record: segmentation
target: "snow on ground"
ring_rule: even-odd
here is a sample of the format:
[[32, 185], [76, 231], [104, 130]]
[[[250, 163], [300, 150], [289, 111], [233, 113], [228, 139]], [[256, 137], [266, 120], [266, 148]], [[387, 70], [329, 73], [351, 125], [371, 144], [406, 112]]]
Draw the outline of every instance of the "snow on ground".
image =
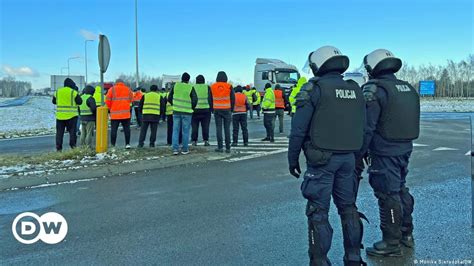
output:
[[443, 98], [439, 99], [425, 98], [421, 98], [421, 111], [424, 112], [474, 112], [474, 98], [461, 98], [455, 99]]
[[[16, 137], [28, 135], [40, 135], [54, 132], [53, 128], [55, 127], [55, 108], [51, 101], [51, 97], [32, 97], [24, 106], [8, 107], [0, 108], [0, 116], [2, 121], [0, 124], [0, 138], [5, 137]], [[0, 98], [3, 100], [7, 98]]]
[[0, 98], [0, 103], [14, 99], [16, 98]]
[[[0, 108], [0, 115], [2, 122], [0, 125], [0, 138], [9, 138], [49, 134], [54, 134], [55, 130], [55, 108], [51, 101], [51, 97], [31, 97], [28, 103], [23, 106]], [[439, 98], [435, 99], [429, 98], [421, 98], [421, 112], [474, 112], [474, 98], [462, 99], [457, 99]], [[4, 101], [12, 98], [0, 98], [0, 102]]]

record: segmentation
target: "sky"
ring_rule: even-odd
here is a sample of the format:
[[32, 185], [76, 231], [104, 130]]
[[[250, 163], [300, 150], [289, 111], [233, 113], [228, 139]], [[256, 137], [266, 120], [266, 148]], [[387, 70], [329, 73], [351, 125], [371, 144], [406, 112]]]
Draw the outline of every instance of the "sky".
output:
[[[252, 83], [254, 64], [257, 57], [277, 58], [302, 68], [310, 52], [324, 45], [336, 46], [351, 59], [350, 70], [360, 66], [365, 55], [378, 48], [387, 48], [409, 65], [445, 64], [447, 59], [458, 61], [473, 53], [473, 17], [474, 9], [472, 0], [321, 0], [200, 0], [138, 0], [139, 71], [149, 76], [160, 76], [164, 74], [181, 74], [185, 71], [191, 74], [192, 79], [202, 73], [207, 81], [214, 80], [218, 71], [225, 70], [230, 79], [239, 83]], [[135, 1], [130, 0], [0, 0], [0, 77], [13, 76], [18, 80], [31, 81], [34, 88], [50, 87], [50, 75], [67, 74], [68, 57], [81, 57], [70, 61], [70, 75], [85, 75], [85, 39], [96, 39], [87, 43], [88, 81], [99, 81], [97, 34], [105, 34], [109, 39], [112, 53], [109, 67], [105, 75], [105, 80], [113, 80], [122, 73], [135, 74]]]

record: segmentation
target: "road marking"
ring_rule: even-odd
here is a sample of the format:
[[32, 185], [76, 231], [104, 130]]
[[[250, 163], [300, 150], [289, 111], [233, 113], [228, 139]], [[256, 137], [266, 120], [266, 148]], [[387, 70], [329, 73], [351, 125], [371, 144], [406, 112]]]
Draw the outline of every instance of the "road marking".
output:
[[458, 149], [446, 147], [439, 147], [432, 150], [435, 151], [451, 151], [460, 150]]
[[286, 152], [288, 150], [285, 148], [276, 150], [273, 151], [257, 153], [241, 157], [238, 157], [230, 159], [224, 160], [225, 162], [229, 162], [229, 163], [241, 161], [251, 159], [257, 158], [270, 155]]
[[416, 147], [423, 147], [428, 146], [430, 145], [415, 143], [413, 143], [413, 146]]
[[469, 151], [464, 155], [468, 156], [471, 156], [472, 151], [471, 150]]
[[232, 147], [231, 150], [251, 150], [249, 149], [254, 150], [274, 150], [277, 148], [275, 147], [261, 147], [251, 146], [253, 147], [247, 146], [238, 146], [236, 147]]
[[252, 146], [264, 146], [281, 147], [287, 147], [288, 145], [289, 144], [275, 143], [250, 143], [247, 145]]

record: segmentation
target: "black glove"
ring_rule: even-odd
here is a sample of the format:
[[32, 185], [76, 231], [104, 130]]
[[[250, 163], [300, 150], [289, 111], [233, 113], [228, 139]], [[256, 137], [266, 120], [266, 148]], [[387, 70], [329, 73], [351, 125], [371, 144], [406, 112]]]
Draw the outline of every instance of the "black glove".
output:
[[290, 174], [294, 176], [295, 178], [299, 178], [301, 173], [301, 171], [300, 167], [299, 162], [294, 163], [296, 164], [291, 164], [289, 168], [289, 170]]

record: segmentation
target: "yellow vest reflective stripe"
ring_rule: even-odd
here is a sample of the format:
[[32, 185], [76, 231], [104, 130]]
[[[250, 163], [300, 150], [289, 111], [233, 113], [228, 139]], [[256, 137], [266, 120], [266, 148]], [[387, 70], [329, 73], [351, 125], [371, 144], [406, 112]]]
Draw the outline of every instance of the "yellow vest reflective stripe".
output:
[[82, 98], [82, 103], [79, 108], [80, 110], [80, 115], [83, 116], [87, 115], [91, 115], [93, 114], [89, 107], [87, 105], [87, 100], [92, 96], [88, 94], [84, 94], [80, 97]]
[[[173, 107], [167, 100], [166, 102], [166, 110], [165, 114], [168, 115], [172, 115], [173, 113]], [[169, 92], [166, 93], [166, 98], [169, 98]]]
[[208, 85], [204, 84], [195, 84], [194, 87], [195, 90], [198, 98], [198, 102], [196, 106], [196, 109], [208, 109], [210, 108], [209, 103], [209, 90]]
[[178, 112], [189, 113], [193, 113], [191, 98], [191, 96], [190, 96], [193, 86], [189, 84], [179, 82], [175, 84], [173, 91], [173, 111]]
[[269, 88], [265, 90], [265, 94], [262, 103], [262, 108], [264, 113], [274, 113], [275, 111], [275, 97], [274, 92], [272, 88]]
[[158, 93], [153, 91], [143, 95], [144, 98], [144, 102], [142, 112], [143, 114], [147, 114], [160, 115], [160, 107], [161, 95]]
[[59, 120], [68, 120], [78, 116], [78, 107], [75, 101], [76, 96], [79, 94], [74, 90], [68, 87], [63, 87], [58, 89], [55, 93], [56, 101], [56, 118]]

